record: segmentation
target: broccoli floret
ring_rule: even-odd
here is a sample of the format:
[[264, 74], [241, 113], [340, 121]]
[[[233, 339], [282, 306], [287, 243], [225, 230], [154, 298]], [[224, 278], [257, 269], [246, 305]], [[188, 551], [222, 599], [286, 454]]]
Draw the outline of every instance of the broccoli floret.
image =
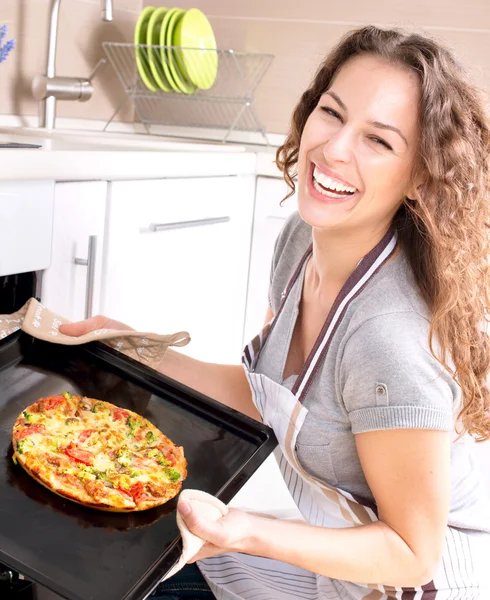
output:
[[127, 448], [120, 448], [117, 455], [118, 457], [117, 459], [120, 464], [124, 466], [129, 466], [131, 463], [131, 454]]
[[147, 432], [145, 436], [147, 443], [151, 443], [155, 441], [156, 439], [156, 437], [152, 431], [151, 430]]
[[18, 440], [16, 444], [16, 449], [17, 453], [22, 454], [24, 453], [25, 447], [25, 440]]
[[127, 477], [128, 476], [120, 476], [117, 483], [119, 487], [127, 491], [131, 490], [131, 483]]
[[79, 468], [77, 476], [84, 481], [90, 481], [91, 479], [91, 475], [89, 471], [84, 469], [81, 469]]
[[161, 466], [167, 466], [171, 465], [171, 461], [167, 460], [163, 452], [157, 449], [153, 449], [148, 452], [148, 457], [153, 459], [157, 461]]
[[70, 401], [72, 397], [72, 395], [68, 392], [66, 391], [61, 394], [67, 401]]
[[166, 468], [165, 471], [166, 475], [174, 482], [179, 480], [180, 479], [180, 475], [179, 472], [172, 468]]
[[23, 415], [25, 419], [29, 422], [31, 422], [35, 419], [34, 418], [32, 414], [27, 412], [28, 411], [23, 411]]
[[104, 407], [103, 403], [101, 402], [96, 402], [93, 407], [93, 409], [92, 409], [94, 413], [100, 412]]
[[100, 472], [98, 470], [90, 466], [81, 464], [79, 465], [78, 466], [79, 470], [81, 470], [85, 472], [94, 475], [98, 476], [96, 475]]
[[126, 423], [130, 429], [130, 430], [134, 431], [139, 425], [135, 418], [130, 415], [130, 416], [127, 417], [127, 419]]

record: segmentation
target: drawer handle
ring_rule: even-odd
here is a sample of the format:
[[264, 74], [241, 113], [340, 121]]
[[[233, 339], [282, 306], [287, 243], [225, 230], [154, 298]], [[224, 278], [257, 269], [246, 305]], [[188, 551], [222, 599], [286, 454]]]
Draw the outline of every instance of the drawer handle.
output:
[[85, 319], [88, 319], [93, 316], [94, 287], [95, 281], [95, 267], [96, 259], [97, 235], [89, 235], [87, 259], [75, 258], [75, 265], [87, 266], [86, 300], [85, 307]]
[[230, 217], [218, 217], [216, 218], [211, 218], [178, 222], [158, 224], [156, 223], [151, 223], [149, 227], [151, 232], [155, 232], [168, 230], [175, 229], [179, 229], [191, 227], [197, 227], [207, 225], [211, 225], [228, 222], [230, 221]]

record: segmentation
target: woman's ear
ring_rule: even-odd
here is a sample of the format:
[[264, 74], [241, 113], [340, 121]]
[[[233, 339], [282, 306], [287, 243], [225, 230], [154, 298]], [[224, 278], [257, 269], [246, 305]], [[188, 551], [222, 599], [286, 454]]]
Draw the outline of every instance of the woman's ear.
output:
[[420, 173], [413, 176], [412, 182], [407, 191], [406, 196], [409, 199], [413, 201], [418, 197], [423, 196], [423, 192], [426, 184], [427, 179], [424, 173]]
[[415, 203], [418, 196], [417, 192], [417, 188], [414, 186], [407, 191], [405, 198], [406, 196], [406, 200], [411, 201], [409, 202]]

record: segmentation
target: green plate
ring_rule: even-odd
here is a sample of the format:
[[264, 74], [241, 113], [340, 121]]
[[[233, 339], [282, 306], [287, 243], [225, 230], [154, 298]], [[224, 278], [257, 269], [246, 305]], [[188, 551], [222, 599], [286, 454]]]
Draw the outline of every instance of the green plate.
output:
[[[154, 79], [159, 87], [166, 92], [171, 92], [172, 89], [164, 72], [159, 50], [155, 48], [148, 48], [149, 66]], [[160, 36], [162, 28], [163, 20], [169, 9], [165, 7], [155, 9], [148, 22], [146, 43], [150, 46], [158, 46], [160, 43]]]
[[[158, 91], [158, 86], [153, 77], [149, 64], [147, 50], [144, 48], [135, 48], [135, 55], [138, 72], [141, 78], [146, 87], [152, 91]], [[155, 8], [148, 5], [141, 13], [137, 21], [134, 32], [134, 43], [135, 45], [147, 43], [147, 31], [149, 20]]]
[[165, 15], [161, 25], [160, 34], [160, 53], [163, 70], [167, 80], [172, 90], [176, 92], [181, 93], [181, 91], [175, 82], [172, 75], [169, 64], [169, 59], [167, 50], [163, 47], [166, 46], [166, 33], [170, 19], [175, 12], [180, 9], [175, 8], [171, 8]]
[[[197, 89], [195, 85], [186, 79], [184, 75], [179, 70], [176, 58], [176, 51], [167, 49], [168, 65], [172, 75], [173, 80], [181, 92], [187, 94], [193, 94]], [[173, 46], [173, 31], [179, 20], [184, 16], [186, 11], [182, 9], [176, 9], [170, 18], [165, 34], [165, 46]]]
[[185, 48], [195, 48], [201, 50], [182, 50], [178, 52], [179, 67], [186, 78], [201, 89], [210, 89], [216, 80], [218, 69], [218, 57], [216, 41], [212, 27], [205, 15], [198, 9], [194, 8], [187, 11], [182, 19], [177, 23], [173, 35], [173, 45]]

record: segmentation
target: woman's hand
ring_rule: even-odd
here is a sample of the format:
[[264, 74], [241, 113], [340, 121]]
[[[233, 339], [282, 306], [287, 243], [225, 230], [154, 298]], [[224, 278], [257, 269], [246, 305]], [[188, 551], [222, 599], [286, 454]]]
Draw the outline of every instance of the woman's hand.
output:
[[98, 315], [83, 321], [65, 324], [61, 325], [59, 328], [60, 333], [74, 337], [79, 337], [96, 330], [103, 329], [126, 330], [132, 330], [132, 328], [120, 322], [101, 315]]
[[216, 521], [200, 517], [187, 501], [180, 501], [177, 507], [189, 530], [206, 542], [199, 552], [187, 562], [191, 563], [208, 557], [230, 552], [247, 552], [250, 542], [252, 533], [257, 526], [254, 522], [258, 517], [237, 509], [230, 509], [228, 514]]

